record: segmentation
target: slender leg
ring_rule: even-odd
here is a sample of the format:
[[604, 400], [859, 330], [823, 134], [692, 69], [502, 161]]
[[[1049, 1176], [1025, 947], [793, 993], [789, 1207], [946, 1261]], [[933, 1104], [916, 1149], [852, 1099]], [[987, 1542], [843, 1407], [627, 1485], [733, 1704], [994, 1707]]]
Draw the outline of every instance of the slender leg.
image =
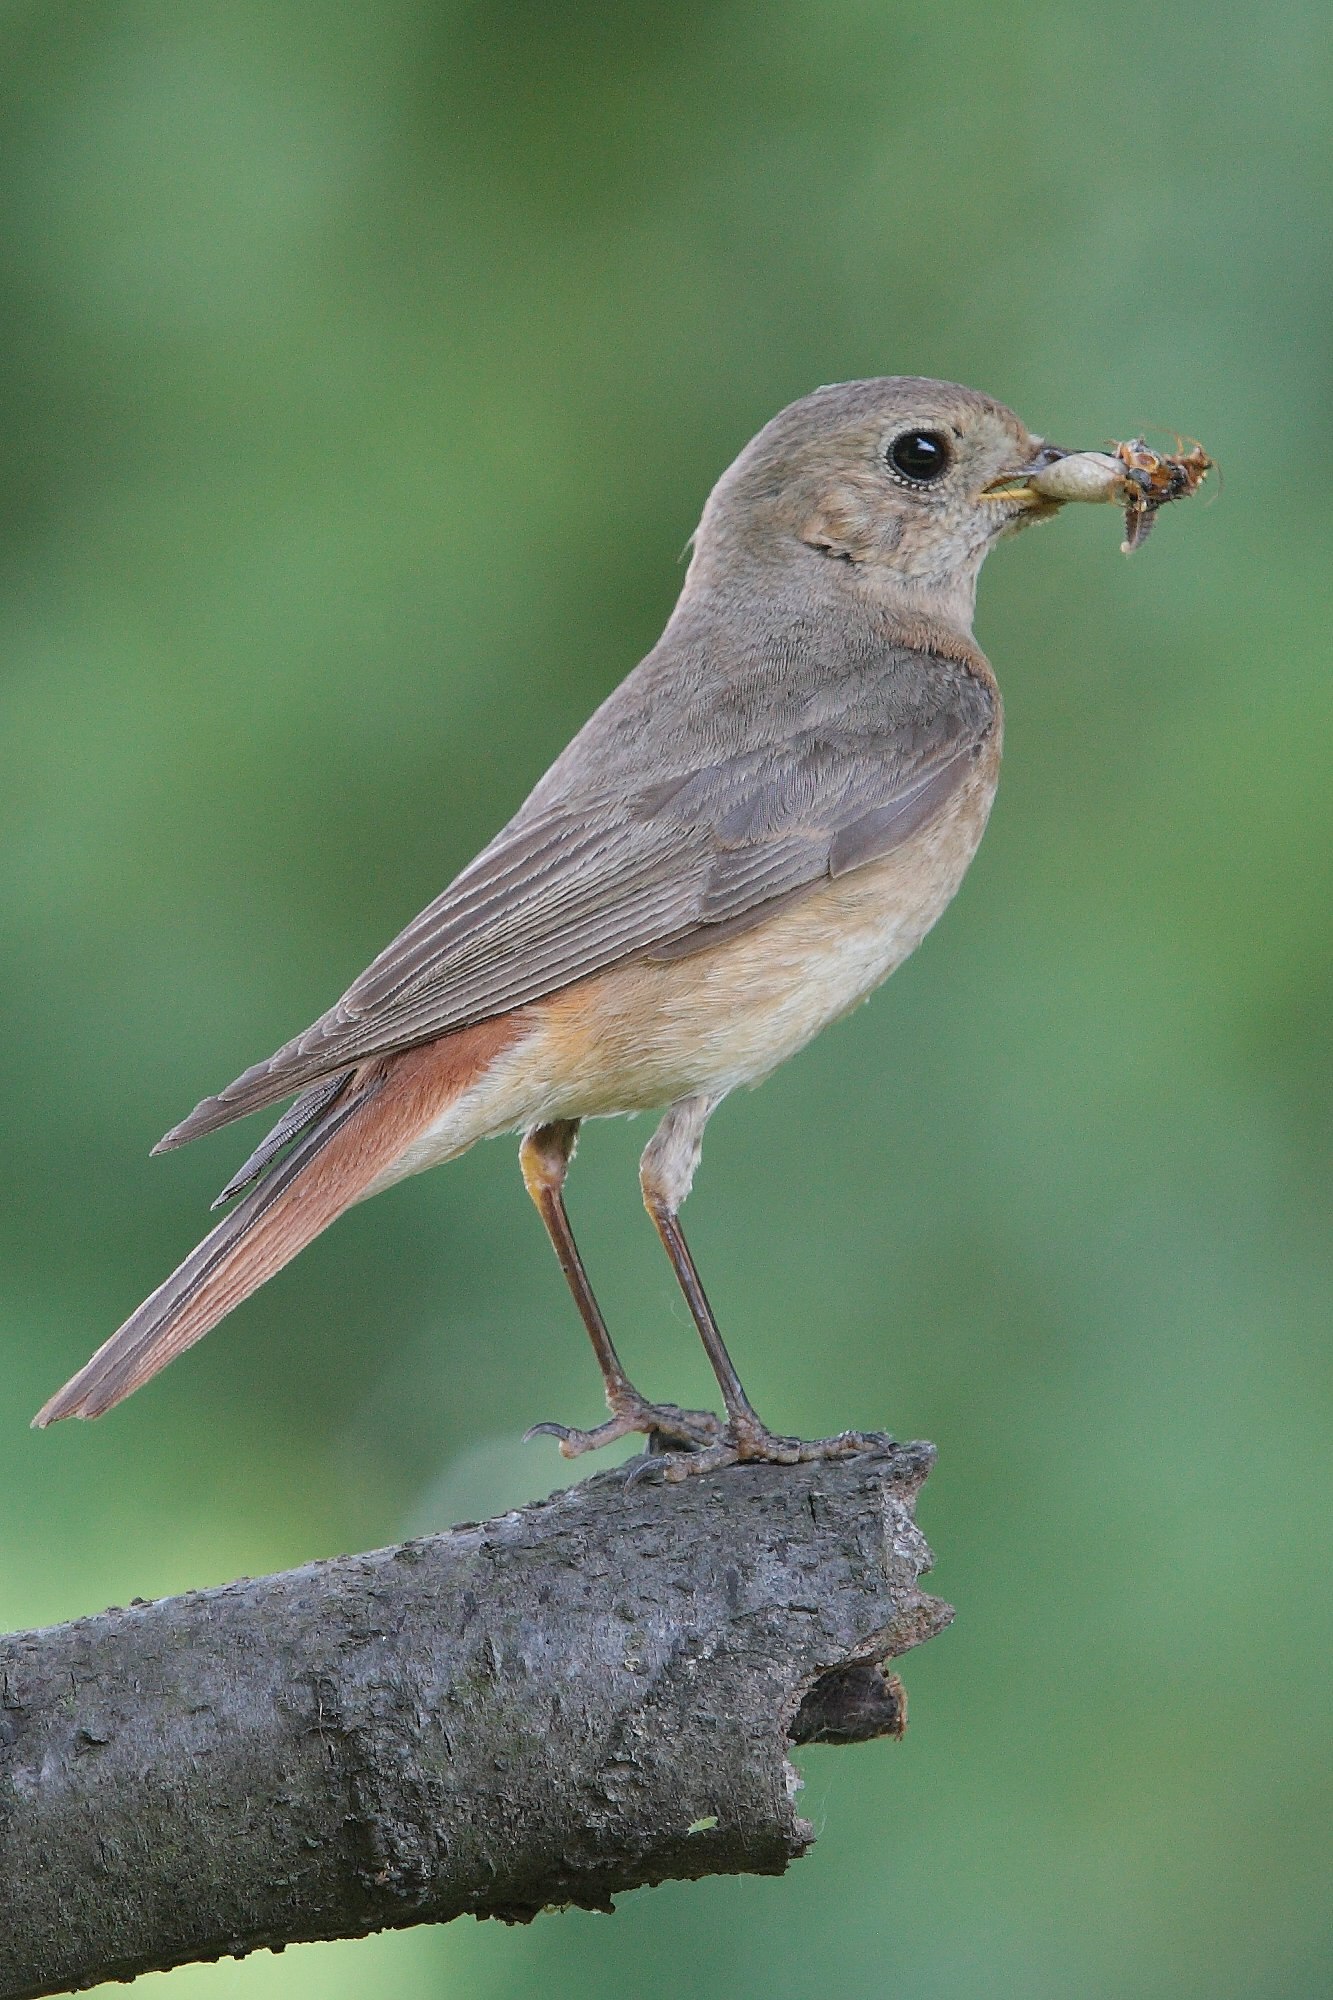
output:
[[743, 1461], [790, 1463], [847, 1456], [884, 1447], [890, 1441], [878, 1433], [847, 1432], [831, 1438], [809, 1441], [775, 1435], [767, 1430], [752, 1407], [729, 1355], [678, 1220], [678, 1210], [688, 1194], [700, 1156], [705, 1125], [718, 1099], [694, 1097], [681, 1101], [670, 1109], [642, 1156], [640, 1175], [644, 1202], [675, 1271], [721, 1391], [728, 1418], [722, 1438], [702, 1451], [670, 1454], [662, 1468], [667, 1478], [678, 1480], [699, 1472]]
[[722, 1435], [722, 1424], [709, 1412], [686, 1412], [674, 1406], [650, 1404], [632, 1385], [621, 1363], [590, 1284], [570, 1226], [563, 1198], [563, 1184], [577, 1141], [578, 1121], [562, 1120], [532, 1129], [521, 1142], [520, 1162], [526, 1186], [544, 1222], [561, 1267], [589, 1335], [603, 1379], [611, 1420], [587, 1432], [551, 1423], [536, 1424], [526, 1435], [556, 1435], [563, 1455], [570, 1458], [634, 1432], [647, 1435], [650, 1449], [661, 1449], [657, 1441], [665, 1438], [689, 1451], [714, 1443]]

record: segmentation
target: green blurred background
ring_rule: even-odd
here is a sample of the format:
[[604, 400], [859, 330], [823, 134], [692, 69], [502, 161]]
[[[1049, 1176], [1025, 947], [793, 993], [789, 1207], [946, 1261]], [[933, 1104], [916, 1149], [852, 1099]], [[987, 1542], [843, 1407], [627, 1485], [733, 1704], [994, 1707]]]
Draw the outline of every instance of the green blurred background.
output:
[[[29, 1434], [29, 1414], [193, 1241], [250, 1128], [150, 1164], [147, 1146], [196, 1099], [305, 1024], [507, 816], [586, 712], [653, 641], [680, 585], [680, 554], [713, 478], [776, 407], [823, 381], [885, 371], [953, 376], [1010, 401], [1036, 430], [1080, 444], [1167, 424], [1198, 434], [1227, 469], [1223, 503], [1176, 509], [1129, 564], [1111, 510], [1078, 510], [992, 559], [977, 624], [1007, 694], [1009, 752], [993, 826], [955, 909], [883, 995], [716, 1121], [688, 1219], [750, 1393], [779, 1428], [883, 1424], [941, 1447], [921, 1511], [958, 1624], [906, 1664], [913, 1724], [906, 1742], [802, 1757], [819, 1845], [786, 1879], [670, 1887], [516, 1932], [466, 1924], [171, 1974], [172, 2000], [474, 1996], [903, 1994], [910, 2000], [1310, 2000], [1328, 1980], [1327, 1597], [1331, 894], [1329, 14], [1325, 6], [869, 4], [470, 4], [6, 3], [0, 11], [0, 739], [7, 1143], [3, 1149], [0, 1624], [13, 1628], [384, 1541], [534, 1496], [559, 1477], [552, 1446], [515, 1442], [530, 1420], [598, 1415], [592, 1360], [505, 1144], [355, 1211], [201, 1348], [104, 1423]], [[642, 1122], [589, 1131], [570, 1200], [635, 1377], [682, 1402], [709, 1394], [696, 1342], [637, 1200]]]

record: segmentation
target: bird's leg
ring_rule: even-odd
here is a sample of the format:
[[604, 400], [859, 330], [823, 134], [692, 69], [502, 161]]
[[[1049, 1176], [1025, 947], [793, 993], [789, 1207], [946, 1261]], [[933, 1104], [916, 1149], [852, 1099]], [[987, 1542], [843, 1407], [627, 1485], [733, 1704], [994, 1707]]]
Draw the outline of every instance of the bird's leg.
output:
[[618, 1356], [589, 1281], [571, 1229], [563, 1199], [563, 1184], [577, 1141], [578, 1120], [563, 1120], [536, 1127], [525, 1135], [521, 1145], [520, 1162], [526, 1187], [542, 1218], [590, 1338], [603, 1378], [611, 1420], [587, 1432], [548, 1422], [534, 1426], [527, 1434], [557, 1436], [563, 1456], [573, 1457], [632, 1433], [646, 1434], [651, 1452], [679, 1446], [685, 1454], [715, 1443], [722, 1434], [722, 1423], [711, 1413], [649, 1403], [632, 1385]]
[[682, 1100], [669, 1110], [641, 1158], [640, 1176], [644, 1202], [669, 1257], [719, 1385], [728, 1419], [719, 1440], [702, 1450], [667, 1455], [661, 1470], [671, 1481], [742, 1461], [789, 1463], [848, 1456], [860, 1451], [882, 1449], [892, 1441], [881, 1434], [852, 1432], [821, 1440], [802, 1440], [769, 1433], [748, 1399], [729, 1355], [678, 1220], [678, 1211], [689, 1191], [699, 1161], [705, 1125], [718, 1100], [701, 1096]]

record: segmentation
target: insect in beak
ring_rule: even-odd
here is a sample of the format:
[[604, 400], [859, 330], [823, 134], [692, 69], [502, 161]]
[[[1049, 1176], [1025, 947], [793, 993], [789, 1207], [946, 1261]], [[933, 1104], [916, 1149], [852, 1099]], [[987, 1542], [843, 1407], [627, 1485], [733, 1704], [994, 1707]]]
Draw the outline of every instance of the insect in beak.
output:
[[1122, 551], [1131, 554], [1148, 536], [1160, 506], [1193, 495], [1214, 463], [1196, 442], [1188, 452], [1179, 438], [1175, 455], [1157, 453], [1141, 438], [1115, 444], [1109, 452], [1071, 452], [1044, 445], [1030, 464], [991, 481], [982, 489], [981, 498], [1014, 501], [1025, 507], [1056, 506], [1071, 502], [1114, 503], [1124, 508], [1126, 528]]

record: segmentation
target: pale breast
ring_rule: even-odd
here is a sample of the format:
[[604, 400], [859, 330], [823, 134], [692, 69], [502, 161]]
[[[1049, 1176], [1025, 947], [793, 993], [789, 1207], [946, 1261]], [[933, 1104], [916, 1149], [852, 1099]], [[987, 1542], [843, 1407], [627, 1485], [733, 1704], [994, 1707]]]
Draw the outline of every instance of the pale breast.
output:
[[710, 949], [664, 963], [632, 962], [558, 994], [536, 1007], [551, 1069], [553, 1117], [653, 1108], [694, 1092], [722, 1093], [762, 1078], [867, 995], [910, 954], [952, 899], [979, 843], [994, 794], [998, 768], [998, 743], [939, 816], [887, 857], [821, 886], [755, 927]]

